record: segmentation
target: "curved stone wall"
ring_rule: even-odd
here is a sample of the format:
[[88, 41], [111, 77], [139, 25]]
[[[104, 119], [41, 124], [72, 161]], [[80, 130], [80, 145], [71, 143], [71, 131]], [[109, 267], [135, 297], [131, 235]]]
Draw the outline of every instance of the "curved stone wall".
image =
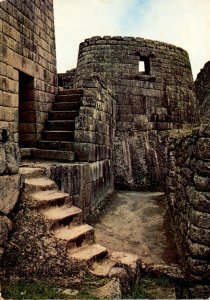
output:
[[[80, 44], [78, 63], [74, 81], [75, 87], [82, 87], [85, 80], [98, 75], [111, 88], [117, 103], [117, 109], [115, 147], [115, 183], [118, 188], [155, 189], [164, 185], [165, 180], [167, 156], [165, 150], [167, 143], [166, 135], [169, 129], [186, 127], [196, 122], [195, 109], [196, 105], [191, 68], [187, 52], [172, 45], [140, 38], [112, 37], [93, 37]], [[143, 69], [138, 68], [143, 64]]]

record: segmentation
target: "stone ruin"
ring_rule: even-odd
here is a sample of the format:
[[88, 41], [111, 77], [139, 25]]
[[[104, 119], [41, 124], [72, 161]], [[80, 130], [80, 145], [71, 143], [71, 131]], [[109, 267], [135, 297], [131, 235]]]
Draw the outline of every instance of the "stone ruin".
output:
[[[0, 2], [0, 203], [0, 248], [2, 268], [9, 274], [14, 262], [15, 275], [18, 274], [18, 263], [23, 266], [20, 276], [36, 276], [42, 278], [74, 275], [76, 271], [70, 262], [65, 272], [61, 270], [66, 258], [62, 249], [67, 247], [63, 241], [58, 247], [47, 226], [42, 215], [36, 211], [31, 212], [32, 203], [29, 194], [32, 183], [28, 181], [23, 164], [19, 171], [20, 157], [33, 160], [31, 169], [54, 180], [63, 193], [61, 198], [77, 207], [83, 222], [99, 209], [107, 197], [116, 189], [139, 191], [166, 191], [171, 218], [174, 226], [175, 239], [183, 254], [183, 271], [185, 278], [199, 286], [199, 294], [206, 295], [210, 289], [210, 226], [209, 222], [210, 206], [210, 175], [209, 171], [210, 153], [209, 98], [210, 71], [208, 62], [200, 72], [194, 85], [188, 53], [182, 49], [169, 44], [140, 38], [124, 37], [93, 37], [80, 44], [77, 68], [62, 74], [56, 74], [56, 62], [53, 11], [53, 0], [33, 0], [29, 1], [7, 0]], [[46, 246], [46, 240], [41, 244], [36, 241], [46, 232], [52, 244]], [[20, 251], [13, 247], [9, 240], [19, 242]], [[10, 260], [5, 264], [4, 248]], [[27, 229], [31, 237], [31, 244], [24, 246], [29, 237]], [[52, 251], [62, 257], [60, 263], [56, 258]], [[36, 245], [37, 255], [33, 253], [32, 245]], [[43, 159], [40, 166], [34, 162], [39, 159]], [[8, 236], [13, 224], [13, 236]], [[45, 161], [53, 161], [46, 167]], [[45, 254], [43, 248], [45, 244], [47, 250]], [[20, 235], [26, 237], [20, 241]], [[46, 264], [42, 262], [45, 256]], [[72, 246], [77, 247], [79, 242]], [[40, 268], [40, 256], [42, 263]]]

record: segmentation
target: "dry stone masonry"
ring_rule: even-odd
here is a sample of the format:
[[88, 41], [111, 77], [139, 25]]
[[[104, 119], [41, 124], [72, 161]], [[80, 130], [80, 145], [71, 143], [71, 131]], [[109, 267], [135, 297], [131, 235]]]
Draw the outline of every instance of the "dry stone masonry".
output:
[[20, 192], [21, 183], [20, 176], [18, 173], [19, 168], [20, 156], [19, 150], [16, 144], [10, 141], [10, 135], [8, 130], [3, 128], [4, 129], [0, 129], [0, 260], [3, 253], [5, 245], [7, 242], [9, 233], [12, 228], [12, 221], [10, 220], [10, 216], [14, 209], [18, 201]]
[[[165, 176], [166, 171], [165, 167], [167, 158], [165, 151], [167, 131], [176, 128], [181, 128], [195, 123], [197, 117], [195, 111], [196, 100], [193, 88], [193, 82], [189, 58], [187, 52], [172, 45], [139, 38], [125, 37], [111, 37], [107, 36], [103, 38], [99, 37], [93, 37], [80, 44], [78, 63], [75, 75], [74, 84], [75, 87], [82, 87], [86, 78], [97, 76], [110, 86], [115, 97], [117, 104], [115, 145], [114, 163], [115, 165], [115, 183], [117, 187], [136, 188], [143, 190], [154, 189], [158, 187], [164, 186]], [[143, 70], [138, 68], [143, 63]]]
[[[117, 286], [120, 281], [125, 288], [128, 282], [138, 279], [141, 266], [138, 257], [117, 252], [102, 261], [93, 263], [94, 258], [107, 255], [107, 250], [99, 245], [95, 245], [93, 228], [83, 222], [99, 209], [115, 188], [146, 191], [166, 191], [170, 215], [174, 225], [177, 244], [183, 259], [184, 278], [189, 281], [190, 297], [206, 296], [209, 292], [210, 280], [209, 249], [210, 233], [209, 215], [210, 211], [210, 151], [210, 131], [209, 124], [210, 66], [208, 61], [200, 72], [194, 85], [188, 54], [185, 50], [165, 43], [139, 38], [114, 36], [94, 37], [86, 40], [80, 44], [77, 68], [57, 76], [56, 71], [55, 37], [54, 30], [53, 0], [2, 0], [0, 4], [0, 249], [1, 267], [11, 275], [47, 278], [56, 283], [61, 279], [68, 282], [82, 278], [90, 265], [92, 275], [115, 277], [118, 273]], [[20, 159], [19, 146], [23, 157], [27, 157], [30, 161], [22, 162], [21, 172], [19, 168]], [[13, 232], [8, 243], [8, 236], [13, 227]], [[203, 124], [199, 127], [199, 117]], [[41, 157], [42, 163], [36, 159]]]
[[0, 2], [0, 109], [0, 126], [9, 128], [11, 132], [11, 139], [23, 147], [35, 146], [40, 137], [41, 132], [49, 110], [51, 109], [57, 89], [55, 46], [53, 10], [53, 0], [43, 0], [22, 1], [16, 0], [5, 0]]
[[196, 129], [192, 132], [186, 132], [171, 137], [169, 156], [169, 173], [167, 181], [168, 197], [169, 205], [177, 236], [179, 243], [182, 247], [181, 251], [185, 254], [187, 277], [192, 280], [205, 280], [209, 285], [210, 275], [210, 266], [209, 262], [210, 252], [210, 177], [210, 125], [203, 125], [198, 129]]

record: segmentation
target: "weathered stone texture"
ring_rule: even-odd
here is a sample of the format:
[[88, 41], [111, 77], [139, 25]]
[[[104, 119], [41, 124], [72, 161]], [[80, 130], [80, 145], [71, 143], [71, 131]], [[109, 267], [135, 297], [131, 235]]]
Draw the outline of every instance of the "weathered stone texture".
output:
[[52, 179], [56, 181], [61, 190], [69, 194], [71, 198], [72, 203], [76, 206], [82, 209], [83, 217], [86, 218], [88, 217], [100, 207], [103, 201], [109, 194], [113, 192], [114, 188], [113, 181], [113, 167], [112, 162], [108, 159], [103, 160], [90, 163], [76, 163], [67, 165], [53, 166], [53, 164], [50, 168], [50, 175]]
[[5, 244], [7, 240], [9, 232], [12, 228], [12, 223], [9, 218], [10, 213], [12, 212], [19, 198], [20, 188], [21, 183], [20, 176], [18, 173], [19, 167], [20, 155], [19, 150], [16, 144], [10, 141], [10, 137], [9, 130], [5, 128], [0, 129], [0, 247], [1, 245], [0, 252], [0, 260], [3, 253]]
[[23, 146], [30, 146], [35, 144], [43, 127], [47, 114], [51, 107], [57, 90], [56, 85], [56, 70], [55, 47], [53, 9], [53, 0], [48, 0], [44, 1], [38, 0], [26, 1], [4, 0], [0, 2], [0, 127], [9, 127], [12, 134], [11, 139], [16, 142], [21, 142]]
[[[180, 48], [167, 44], [138, 38], [108, 37], [93, 37], [80, 44], [78, 63], [74, 80], [74, 87], [80, 88], [84, 86], [86, 81], [96, 76], [111, 88], [113, 94], [117, 104], [116, 118], [115, 161], [115, 182], [116, 186], [122, 188], [122, 178], [123, 176], [124, 188], [133, 188], [138, 185], [141, 189], [155, 188], [165, 184], [165, 174], [167, 170], [164, 166], [164, 154], [166, 142], [164, 131], [189, 125], [196, 122], [197, 117], [195, 111], [196, 100], [193, 88], [193, 83], [191, 69], [188, 54]], [[144, 72], [138, 70], [140, 61], [143, 61], [145, 68]], [[90, 140], [94, 143], [96, 136], [91, 133]], [[93, 111], [90, 106], [88, 113], [93, 115]], [[136, 170], [136, 158], [138, 161], [138, 166], [139, 170]], [[158, 172], [158, 179], [154, 177]], [[150, 170], [154, 176], [149, 175]], [[106, 121], [105, 115], [102, 121]], [[142, 177], [146, 174], [147, 179]], [[95, 151], [95, 149], [90, 149], [90, 151]]]
[[74, 136], [75, 144], [75, 153], [76, 159], [80, 161], [93, 162], [109, 159], [113, 160], [113, 152], [116, 123], [116, 102], [112, 95], [108, 86], [107, 86], [101, 81], [96, 78], [89, 79], [83, 82], [83, 91], [82, 104], [80, 108], [79, 116], [75, 120], [75, 132]]
[[210, 138], [209, 131], [209, 125], [202, 125], [198, 131], [197, 129], [190, 133], [181, 136], [182, 131], [175, 137], [171, 139], [169, 158], [169, 173], [166, 184], [168, 192], [168, 201], [171, 211], [172, 217], [180, 245], [185, 249], [186, 269], [189, 278], [194, 280], [205, 279], [209, 281], [209, 276], [210, 234], [210, 199], [209, 195], [210, 185], [209, 167], [210, 163], [209, 142]]
[[12, 222], [5, 216], [0, 216], [0, 246], [4, 246], [5, 239], [6, 241], [8, 238], [9, 231], [12, 229]]
[[198, 101], [198, 105], [200, 113], [199, 115], [202, 123], [209, 123], [210, 121], [210, 61], [208, 61], [201, 70], [200, 72], [197, 76], [195, 83], [195, 90]]
[[168, 142], [167, 138], [168, 134], [163, 132], [159, 132], [156, 130], [151, 130], [153, 131], [133, 132], [132, 134], [118, 133], [115, 138], [114, 159], [114, 165], [115, 183], [118, 188], [125, 188], [135, 190], [150, 190], [163, 189], [164, 187], [162, 183], [163, 179], [166, 175], [167, 171], [166, 164], [167, 166], [167, 148]]
[[0, 210], [6, 214], [9, 214], [12, 210], [16, 204], [18, 200], [20, 189], [20, 175], [16, 174], [18, 175], [2, 176], [0, 178]]
[[69, 89], [73, 88], [74, 80], [76, 69], [71, 69], [73, 70], [66, 71], [66, 73], [59, 73], [58, 76], [58, 85], [59, 87], [63, 87], [65, 89]]

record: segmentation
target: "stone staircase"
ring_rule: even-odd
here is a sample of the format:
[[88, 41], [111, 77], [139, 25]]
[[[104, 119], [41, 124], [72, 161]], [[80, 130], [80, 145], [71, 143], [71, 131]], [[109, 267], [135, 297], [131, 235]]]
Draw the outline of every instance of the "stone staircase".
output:
[[63, 277], [70, 285], [72, 278], [68, 276], [76, 276], [82, 272], [94, 278], [116, 278], [130, 286], [130, 281], [135, 282], [138, 273], [140, 269], [140, 262], [137, 255], [121, 252], [108, 253], [107, 248], [95, 242], [95, 236], [93, 227], [83, 222], [82, 217], [82, 210], [72, 204], [70, 196], [66, 193], [61, 192], [58, 188], [55, 182], [47, 177], [48, 171], [41, 167], [32, 167], [24, 165], [20, 167], [20, 173], [24, 180], [24, 187], [22, 195], [22, 205], [24, 209], [18, 219], [19, 220], [16, 224], [17, 230], [11, 242], [11, 258], [12, 274], [20, 276], [20, 270], [23, 270], [23, 276], [34, 277], [38, 271], [38, 278], [47, 271], [49, 278], [53, 277], [62, 284]]
[[74, 137], [75, 121], [75, 117], [79, 115], [79, 111], [81, 103], [81, 99], [84, 92], [80, 89], [68, 89], [61, 91], [60, 90], [53, 107], [53, 110], [49, 112], [48, 119], [46, 122], [44, 132], [43, 130], [41, 139], [38, 144], [38, 148], [36, 149], [35, 154], [37, 158], [48, 159], [52, 159], [70, 161], [74, 161]]
[[80, 215], [82, 211], [79, 207], [73, 206], [69, 200], [69, 195], [60, 191], [55, 182], [44, 176], [44, 171], [41, 169], [34, 168], [34, 172], [29, 168], [23, 167], [19, 170], [25, 178], [25, 187], [24, 192], [27, 196], [27, 203], [30, 208], [36, 210], [43, 215], [44, 218], [52, 235], [57, 239], [65, 240], [69, 247], [67, 255], [70, 259], [75, 259], [84, 261], [88, 261], [107, 254], [106, 248], [96, 243], [95, 242], [93, 227], [82, 222]]

